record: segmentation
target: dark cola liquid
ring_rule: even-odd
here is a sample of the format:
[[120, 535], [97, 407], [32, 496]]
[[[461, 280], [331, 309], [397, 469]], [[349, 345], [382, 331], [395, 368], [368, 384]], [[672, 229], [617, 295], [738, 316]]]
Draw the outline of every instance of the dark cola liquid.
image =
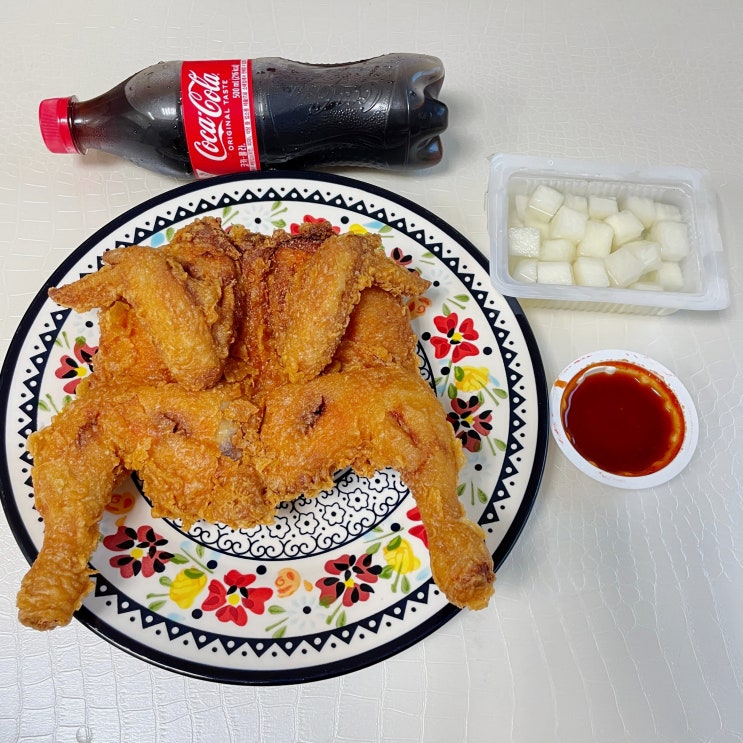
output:
[[180, 109], [179, 63], [164, 63], [143, 70], [99, 97], [73, 105], [72, 125], [82, 150], [91, 148], [122, 157], [151, 170], [175, 177], [191, 177], [192, 171]]
[[321, 165], [364, 165], [387, 168], [431, 166], [439, 162], [442, 155], [440, 135], [447, 127], [447, 107], [436, 98], [443, 84], [444, 70], [438, 59], [421, 55], [387, 55], [381, 58], [347, 65], [310, 65], [277, 58], [261, 58], [253, 61], [253, 93], [261, 162], [263, 166], [304, 168]]

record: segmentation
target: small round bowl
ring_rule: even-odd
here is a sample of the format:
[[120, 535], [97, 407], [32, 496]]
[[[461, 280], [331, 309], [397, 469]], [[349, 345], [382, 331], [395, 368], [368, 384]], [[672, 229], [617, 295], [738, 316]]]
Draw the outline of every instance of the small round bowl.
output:
[[[557, 444], [569, 460], [583, 472], [595, 480], [614, 487], [626, 489], [646, 489], [665, 483], [681, 472], [689, 462], [698, 442], [699, 426], [697, 413], [690, 395], [679, 379], [670, 371], [649, 357], [629, 351], [610, 349], [590, 353], [575, 360], [563, 370], [553, 384], [550, 392], [551, 432]], [[595, 373], [611, 374], [620, 369], [625, 375], [632, 372], [632, 377], [658, 388], [674, 409], [674, 414], [679, 420], [676, 443], [669, 443], [669, 457], [655, 468], [638, 474], [615, 474], [620, 468], [602, 469], [579, 452], [575, 444], [585, 451], [573, 433], [566, 429], [564, 416], [569, 410], [573, 393], [588, 376]], [[601, 416], [600, 408], [595, 415]]]

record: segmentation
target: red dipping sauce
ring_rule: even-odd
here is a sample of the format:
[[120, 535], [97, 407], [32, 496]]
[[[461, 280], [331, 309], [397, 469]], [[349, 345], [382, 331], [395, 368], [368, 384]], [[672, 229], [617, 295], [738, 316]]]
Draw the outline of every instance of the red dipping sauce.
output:
[[682, 408], [676, 396], [658, 376], [639, 366], [625, 361], [605, 361], [589, 366], [567, 383], [561, 398], [560, 413], [565, 432], [572, 445], [582, 457], [598, 468], [612, 474], [627, 477], [637, 477], [653, 474], [669, 464], [678, 453], [684, 440], [685, 426]]

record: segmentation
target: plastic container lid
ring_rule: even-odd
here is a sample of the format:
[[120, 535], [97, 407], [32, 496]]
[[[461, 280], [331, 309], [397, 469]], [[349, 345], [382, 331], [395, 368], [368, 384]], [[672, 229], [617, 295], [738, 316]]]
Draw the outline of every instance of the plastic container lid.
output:
[[63, 154], [70, 153], [79, 153], [72, 136], [68, 118], [69, 103], [74, 98], [66, 97], [64, 98], [53, 98], [42, 100], [39, 107], [39, 122], [42, 136], [46, 146], [51, 152]]

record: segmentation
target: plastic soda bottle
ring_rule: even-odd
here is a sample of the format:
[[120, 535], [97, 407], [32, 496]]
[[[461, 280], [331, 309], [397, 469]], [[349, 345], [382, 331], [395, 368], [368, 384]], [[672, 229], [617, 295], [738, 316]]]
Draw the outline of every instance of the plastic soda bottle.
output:
[[357, 62], [325, 65], [301, 63], [276, 57], [247, 60], [187, 61], [162, 62], [142, 70], [100, 96], [82, 102], [73, 97], [44, 99], [38, 108], [42, 137], [51, 152], [84, 154], [88, 149], [100, 150], [127, 159], [150, 170], [180, 178], [200, 178], [249, 170], [278, 168], [299, 169], [335, 165], [387, 168], [423, 168], [437, 164], [443, 155], [440, 135], [447, 127], [448, 107], [437, 99], [445, 76], [442, 62], [436, 57], [418, 54], [390, 54]]

